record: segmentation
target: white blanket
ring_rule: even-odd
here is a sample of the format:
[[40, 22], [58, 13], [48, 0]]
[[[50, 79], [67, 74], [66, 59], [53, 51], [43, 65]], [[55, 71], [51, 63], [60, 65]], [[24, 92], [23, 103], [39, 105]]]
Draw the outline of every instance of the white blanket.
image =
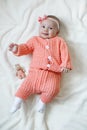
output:
[[[0, 91], [0, 130], [56, 130], [87, 130], [87, 0], [49, 0], [0, 0]], [[61, 89], [60, 93], [52, 102], [48, 104], [45, 115], [40, 114], [35, 111], [35, 106], [39, 96], [35, 95], [29, 97], [28, 100], [23, 103], [21, 109], [14, 114], [10, 114], [10, 110], [14, 99], [14, 95], [17, 89], [20, 85], [23, 80], [19, 80], [15, 75], [15, 67], [14, 69], [15, 64], [20, 64], [26, 69], [26, 73], [28, 72], [29, 66], [31, 60], [30, 56], [17, 57], [8, 51], [8, 47], [11, 42], [19, 43], [20, 44], [26, 42], [31, 36], [38, 35], [38, 16], [42, 16], [45, 14], [50, 14], [55, 15], [59, 18], [61, 22], [60, 33], [59, 35], [65, 39], [68, 45], [71, 56], [73, 66], [73, 70], [68, 73], [64, 73], [62, 77], [61, 84]]]

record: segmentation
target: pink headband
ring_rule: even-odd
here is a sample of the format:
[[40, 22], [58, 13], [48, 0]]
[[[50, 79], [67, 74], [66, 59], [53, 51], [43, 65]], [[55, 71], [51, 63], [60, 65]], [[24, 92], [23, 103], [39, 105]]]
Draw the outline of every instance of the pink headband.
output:
[[38, 17], [38, 20], [41, 24], [42, 21], [47, 19], [47, 16], [45, 15], [42, 17]]
[[38, 22], [42, 23], [42, 21], [46, 20], [48, 18], [57, 23], [58, 28], [59, 30], [59, 22], [56, 20], [47, 16], [47, 15], [42, 16], [44, 17], [38, 17]]

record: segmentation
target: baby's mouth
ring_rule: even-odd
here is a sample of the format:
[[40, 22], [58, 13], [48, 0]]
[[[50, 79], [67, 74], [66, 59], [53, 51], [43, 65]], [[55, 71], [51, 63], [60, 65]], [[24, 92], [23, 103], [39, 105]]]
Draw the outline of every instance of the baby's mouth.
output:
[[47, 33], [42, 33], [42, 34], [47, 36], [49, 34]]

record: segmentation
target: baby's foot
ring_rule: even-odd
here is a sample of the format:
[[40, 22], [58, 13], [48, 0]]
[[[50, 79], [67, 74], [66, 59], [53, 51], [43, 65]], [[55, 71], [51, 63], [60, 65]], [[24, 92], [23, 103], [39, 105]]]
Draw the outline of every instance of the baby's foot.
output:
[[45, 111], [46, 105], [45, 104], [42, 106], [38, 106], [38, 112], [44, 113], [43, 112]]
[[45, 112], [46, 106], [45, 102], [44, 104], [40, 99], [37, 105], [37, 111], [42, 113]]
[[19, 108], [20, 110], [21, 104], [23, 101], [21, 98], [15, 97], [14, 103], [12, 107], [10, 112], [13, 113], [17, 111]]
[[13, 113], [15, 113], [19, 108], [20, 110], [21, 104], [17, 104], [16, 106], [15, 103], [12, 107], [10, 112]]

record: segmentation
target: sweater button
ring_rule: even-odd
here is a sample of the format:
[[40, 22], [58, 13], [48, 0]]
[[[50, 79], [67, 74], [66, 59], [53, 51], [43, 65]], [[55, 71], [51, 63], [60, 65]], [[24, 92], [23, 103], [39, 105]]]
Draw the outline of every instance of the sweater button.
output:
[[50, 56], [48, 56], [48, 60], [51, 61], [52, 59], [52, 57]]
[[49, 46], [47, 45], [44, 47], [47, 49], [49, 49]]
[[50, 68], [50, 64], [47, 64], [47, 68]]

